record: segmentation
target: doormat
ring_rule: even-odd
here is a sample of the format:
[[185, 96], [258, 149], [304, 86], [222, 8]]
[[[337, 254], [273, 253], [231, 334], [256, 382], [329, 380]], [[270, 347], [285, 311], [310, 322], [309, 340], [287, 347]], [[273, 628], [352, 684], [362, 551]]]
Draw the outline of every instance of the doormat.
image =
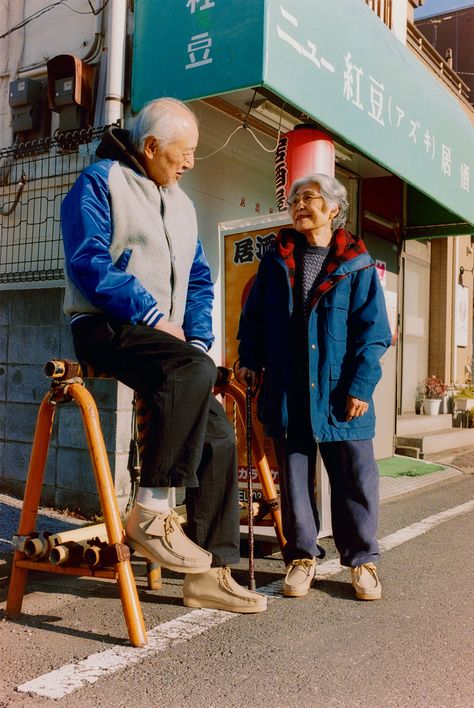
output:
[[380, 477], [402, 477], [400, 476], [414, 477], [421, 476], [446, 469], [444, 465], [434, 463], [430, 463], [415, 459], [401, 456], [395, 456], [377, 461]]

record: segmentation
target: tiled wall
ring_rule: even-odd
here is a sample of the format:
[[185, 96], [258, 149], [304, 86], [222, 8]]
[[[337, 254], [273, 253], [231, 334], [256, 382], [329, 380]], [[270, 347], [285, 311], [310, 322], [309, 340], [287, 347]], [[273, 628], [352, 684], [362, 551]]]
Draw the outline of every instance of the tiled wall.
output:
[[[55, 357], [75, 359], [68, 323], [62, 313], [62, 288], [55, 288], [0, 291], [0, 488], [21, 498], [26, 478], [39, 405], [49, 387], [49, 381], [42, 372], [46, 360]], [[44, 479], [42, 503], [60, 508], [78, 509], [84, 512], [99, 511], [99, 503], [80, 413], [74, 403], [60, 405], [55, 417]], [[131, 391], [113, 380], [87, 381], [87, 387], [93, 395], [99, 408], [101, 424], [120, 506], [125, 507], [129, 486], [127, 466], [130, 431]]]

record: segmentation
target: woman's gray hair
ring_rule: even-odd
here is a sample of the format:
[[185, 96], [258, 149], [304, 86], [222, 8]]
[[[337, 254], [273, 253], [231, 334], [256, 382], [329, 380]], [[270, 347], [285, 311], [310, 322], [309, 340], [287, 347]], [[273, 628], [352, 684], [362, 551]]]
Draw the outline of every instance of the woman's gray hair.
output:
[[130, 143], [139, 154], [143, 154], [145, 141], [148, 136], [152, 135], [164, 146], [176, 140], [180, 130], [183, 126], [183, 112], [188, 113], [197, 126], [198, 122], [196, 117], [190, 108], [182, 102], [176, 99], [168, 97], [164, 97], [150, 102], [137, 114], [132, 123], [129, 136]]
[[333, 177], [317, 173], [297, 179], [292, 183], [288, 197], [289, 204], [299, 188], [311, 183], [316, 183], [319, 187], [320, 193], [329, 209], [339, 208], [338, 214], [332, 219], [331, 227], [333, 232], [339, 228], [343, 227], [346, 223], [349, 210], [349, 203], [346, 189], [343, 184]]

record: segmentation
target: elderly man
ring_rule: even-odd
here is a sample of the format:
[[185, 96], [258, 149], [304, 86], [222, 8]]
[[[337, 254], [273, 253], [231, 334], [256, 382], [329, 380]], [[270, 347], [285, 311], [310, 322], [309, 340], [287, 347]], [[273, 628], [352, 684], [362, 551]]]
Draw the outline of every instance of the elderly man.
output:
[[[101, 160], [85, 169], [63, 202], [61, 216], [67, 276], [64, 310], [70, 316], [74, 345], [78, 358], [100, 368], [135, 390], [145, 399], [152, 413], [142, 462], [141, 483], [136, 502], [125, 527], [129, 545], [142, 555], [173, 571], [185, 573], [183, 596], [185, 606], [251, 613], [266, 610], [266, 597], [240, 587], [231, 576], [228, 566], [239, 561], [239, 515], [234, 434], [222, 408], [211, 393], [217, 371], [207, 352], [212, 343], [211, 317], [213, 290], [209, 269], [198, 234], [194, 207], [178, 184], [184, 174], [193, 167], [198, 137], [197, 119], [185, 104], [167, 97], [149, 103], [135, 118], [130, 132], [113, 127], [106, 133], [96, 153]], [[183, 532], [176, 514], [168, 506], [168, 487], [186, 487], [187, 535]]]

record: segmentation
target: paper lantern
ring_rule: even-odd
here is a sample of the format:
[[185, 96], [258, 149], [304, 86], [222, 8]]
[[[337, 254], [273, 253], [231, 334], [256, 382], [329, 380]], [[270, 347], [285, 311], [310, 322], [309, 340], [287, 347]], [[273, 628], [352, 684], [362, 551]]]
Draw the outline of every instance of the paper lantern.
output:
[[335, 171], [335, 148], [332, 139], [322, 131], [302, 123], [281, 136], [277, 148], [275, 161], [276, 181], [276, 198], [279, 211], [286, 210], [286, 199], [292, 184], [296, 179], [317, 173], [334, 177]]

